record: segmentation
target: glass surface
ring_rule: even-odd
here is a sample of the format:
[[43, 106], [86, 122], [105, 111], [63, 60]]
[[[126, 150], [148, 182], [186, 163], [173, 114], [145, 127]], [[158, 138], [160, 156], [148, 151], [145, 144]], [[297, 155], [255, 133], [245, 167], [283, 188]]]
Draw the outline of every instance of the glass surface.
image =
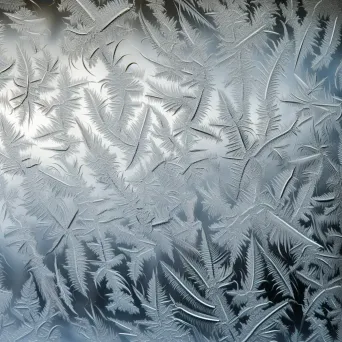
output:
[[342, 4], [340, 0], [101, 0], [0, 0], [0, 317], [0, 342], [28, 341], [221, 342], [342, 342], [342, 131], [341, 127], [342, 83], [341, 41]]

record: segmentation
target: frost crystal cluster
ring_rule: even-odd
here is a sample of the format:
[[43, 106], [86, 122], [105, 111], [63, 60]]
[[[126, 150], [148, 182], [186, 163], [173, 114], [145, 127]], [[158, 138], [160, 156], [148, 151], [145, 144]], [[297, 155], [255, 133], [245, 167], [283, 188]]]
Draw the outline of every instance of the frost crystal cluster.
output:
[[338, 0], [0, 0], [0, 265], [0, 341], [129, 342], [342, 342], [342, 324], [342, 3]]

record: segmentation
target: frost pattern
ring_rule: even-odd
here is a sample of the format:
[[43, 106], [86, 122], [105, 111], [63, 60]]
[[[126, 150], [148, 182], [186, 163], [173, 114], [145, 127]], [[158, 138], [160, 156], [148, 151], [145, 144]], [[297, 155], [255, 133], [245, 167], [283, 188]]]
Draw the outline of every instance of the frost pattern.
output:
[[1, 195], [0, 278], [0, 341], [141, 341], [314, 342], [342, 341], [342, 110], [342, 79], [341, 44], [342, 8], [340, 0], [245, 0], [72, 0], [46, 1], [0, 0], [1, 17], [0, 34], [0, 191]]

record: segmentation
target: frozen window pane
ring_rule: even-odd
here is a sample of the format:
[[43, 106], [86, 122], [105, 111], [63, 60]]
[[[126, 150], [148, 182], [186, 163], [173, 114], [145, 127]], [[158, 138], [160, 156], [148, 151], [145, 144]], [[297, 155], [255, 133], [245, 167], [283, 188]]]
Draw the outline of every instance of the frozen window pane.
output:
[[342, 341], [341, 245], [342, 241], [342, 83], [341, 42], [342, 8], [339, 0], [41, 0], [0, 0], [0, 228], [0, 341], [179, 342], [321, 342]]

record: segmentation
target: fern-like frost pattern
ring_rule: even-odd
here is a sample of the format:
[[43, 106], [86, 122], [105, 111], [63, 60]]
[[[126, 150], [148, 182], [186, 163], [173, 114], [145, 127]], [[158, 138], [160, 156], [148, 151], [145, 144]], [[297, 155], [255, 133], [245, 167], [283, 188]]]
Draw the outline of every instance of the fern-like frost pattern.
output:
[[342, 342], [342, 67], [341, 56], [342, 2], [337, 0], [97, 0], [0, 0], [0, 216], [0, 341], [123, 342]]

